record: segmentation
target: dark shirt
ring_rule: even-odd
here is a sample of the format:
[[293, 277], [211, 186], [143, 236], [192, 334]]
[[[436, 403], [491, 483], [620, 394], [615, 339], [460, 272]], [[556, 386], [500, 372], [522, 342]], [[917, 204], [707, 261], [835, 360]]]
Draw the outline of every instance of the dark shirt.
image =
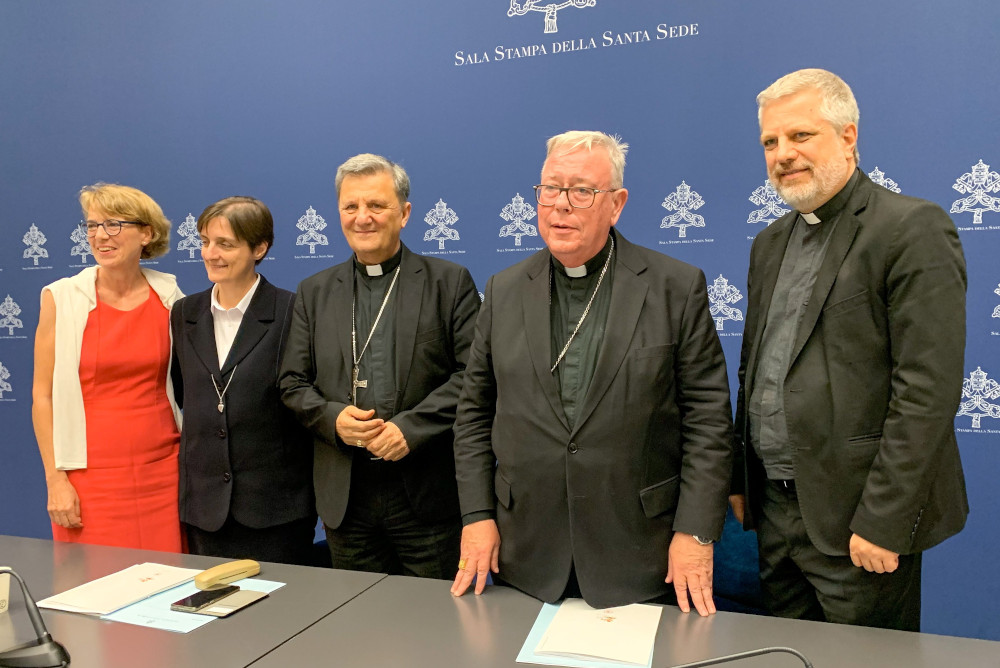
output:
[[[360, 360], [358, 379], [367, 381], [367, 387], [357, 389], [357, 406], [364, 410], [376, 409], [375, 418], [386, 420], [393, 418], [396, 401], [395, 345], [395, 326], [397, 297], [400, 287], [398, 278], [369, 344]], [[382, 276], [369, 276], [365, 266], [355, 259], [354, 273], [356, 352], [361, 353], [400, 262], [402, 249], [381, 265]]]
[[[574, 425], [577, 414], [592, 380], [602, 341], [611, 301], [614, 267], [613, 257], [604, 278], [599, 279], [612, 247], [610, 235], [602, 250], [585, 264], [586, 276], [572, 277], [566, 274], [566, 268], [552, 256], [552, 277], [550, 309], [551, 325], [551, 364], [555, 363], [581, 318], [590, 299], [594, 297], [590, 310], [554, 373], [559, 386], [563, 409], [570, 426]], [[600, 289], [594, 293], [600, 281]]]
[[820, 223], [808, 224], [801, 214], [796, 218], [783, 258], [770, 303], [760, 346], [758, 371], [747, 407], [752, 445], [763, 463], [768, 479], [795, 479], [794, 449], [804, 444], [790, 444], [784, 405], [784, 383], [791, 361], [791, 356], [800, 322], [810, 298], [817, 275], [826, 253], [832, 231], [859, 179], [857, 170], [838, 194], [814, 212]]

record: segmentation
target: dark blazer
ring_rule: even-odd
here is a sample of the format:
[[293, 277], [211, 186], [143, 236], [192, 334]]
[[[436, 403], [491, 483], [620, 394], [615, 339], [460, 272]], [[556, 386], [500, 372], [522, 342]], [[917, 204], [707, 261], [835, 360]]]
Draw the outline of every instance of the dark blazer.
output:
[[[862, 174], [835, 227], [799, 328], [784, 386], [784, 403], [790, 441], [793, 445], [798, 500], [809, 537], [821, 553], [847, 556], [852, 532], [896, 553], [907, 554], [927, 549], [962, 529], [969, 509], [954, 431], [964, 372], [966, 270], [956, 227], [944, 211], [930, 202], [889, 192]], [[749, 503], [744, 526], [754, 528], [764, 480], [763, 468], [748, 440], [749, 427], [745, 407], [753, 386], [761, 337], [782, 259], [797, 212], [788, 213], [760, 233], [752, 245], [748, 283], [748, 305], [741, 360], [737, 411], [737, 465], [734, 474], [734, 492], [746, 492]]]
[[573, 562], [583, 596], [592, 606], [601, 607], [647, 600], [667, 592], [668, 547], [674, 530], [718, 539], [724, 521], [731, 466], [731, 413], [725, 361], [709, 309], [704, 274], [697, 268], [628, 242], [617, 232], [612, 300], [593, 378], [573, 428], [568, 425], [551, 368], [549, 251], [542, 251], [489, 279], [456, 422], [456, 466], [463, 514], [494, 511], [501, 539], [499, 573], [504, 580], [541, 600], [554, 601], [562, 594]]
[[[409, 501], [416, 515], [427, 523], [459, 519], [453, 455], [453, 427], [455, 412], [480, 300], [470, 273], [463, 267], [447, 261], [413, 254], [403, 245], [395, 307], [396, 388], [395, 414], [391, 419], [405, 436], [410, 453], [392, 465], [399, 468]], [[352, 361], [351, 338], [354, 258], [303, 280], [299, 287], [280, 379], [283, 401], [312, 433], [314, 442], [314, 479], [317, 509], [327, 528], [336, 529], [343, 520], [349, 497], [352, 458], [357, 447], [345, 445], [336, 434], [336, 419], [349, 402]]]
[[[309, 437], [281, 402], [277, 384], [278, 367], [290, 324], [294, 294], [272, 286], [263, 276], [245, 314], [230, 352], [220, 371], [211, 310], [211, 289], [184, 298], [175, 304], [170, 315], [173, 344], [172, 374], [178, 405], [184, 409], [180, 453], [180, 520], [206, 531], [217, 531], [230, 513], [239, 523], [252, 528], [267, 528], [314, 515]], [[217, 412], [218, 399], [209, 374], [228, 380], [235, 366], [236, 371], [225, 397], [225, 413]]]

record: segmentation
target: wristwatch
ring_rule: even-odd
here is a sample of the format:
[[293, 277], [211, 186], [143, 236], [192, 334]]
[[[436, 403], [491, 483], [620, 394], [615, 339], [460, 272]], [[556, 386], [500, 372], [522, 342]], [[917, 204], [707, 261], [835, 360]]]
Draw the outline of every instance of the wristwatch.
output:
[[691, 536], [696, 540], [698, 544], [702, 546], [706, 546], [711, 544], [715, 541], [710, 538], [704, 538], [700, 536], [696, 535]]

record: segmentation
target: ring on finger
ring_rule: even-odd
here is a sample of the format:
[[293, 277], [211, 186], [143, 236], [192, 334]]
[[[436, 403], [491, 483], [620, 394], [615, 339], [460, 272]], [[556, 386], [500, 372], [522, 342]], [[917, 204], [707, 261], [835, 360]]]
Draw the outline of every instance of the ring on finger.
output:
[[467, 564], [467, 559], [465, 558], [461, 558], [458, 565], [459, 570], [463, 570], [465, 569]]

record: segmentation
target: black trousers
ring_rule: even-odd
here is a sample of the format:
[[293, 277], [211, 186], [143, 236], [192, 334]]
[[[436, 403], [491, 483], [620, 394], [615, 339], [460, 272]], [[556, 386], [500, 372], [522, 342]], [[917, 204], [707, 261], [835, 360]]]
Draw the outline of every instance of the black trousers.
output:
[[794, 486], [787, 488], [781, 483], [769, 480], [764, 487], [763, 510], [757, 530], [760, 559], [760, 572], [764, 602], [769, 611], [776, 616], [912, 631], [920, 631], [921, 573], [921, 554], [900, 555], [898, 569], [892, 573], [873, 573], [853, 565], [850, 556], [831, 556], [821, 553], [813, 544], [806, 532]]
[[372, 461], [366, 456], [356, 456], [353, 462], [348, 505], [345, 517], [337, 529], [326, 528], [326, 532], [333, 568], [453, 580], [457, 571], [462, 527], [458, 509], [455, 510], [455, 519], [439, 523], [424, 522], [414, 513], [395, 465], [390, 462]]
[[316, 518], [312, 516], [276, 526], [259, 529], [248, 527], [239, 523], [230, 515], [219, 531], [209, 532], [185, 523], [189, 553], [201, 555], [303, 565], [313, 565], [315, 561], [313, 554], [313, 543], [315, 534]]

